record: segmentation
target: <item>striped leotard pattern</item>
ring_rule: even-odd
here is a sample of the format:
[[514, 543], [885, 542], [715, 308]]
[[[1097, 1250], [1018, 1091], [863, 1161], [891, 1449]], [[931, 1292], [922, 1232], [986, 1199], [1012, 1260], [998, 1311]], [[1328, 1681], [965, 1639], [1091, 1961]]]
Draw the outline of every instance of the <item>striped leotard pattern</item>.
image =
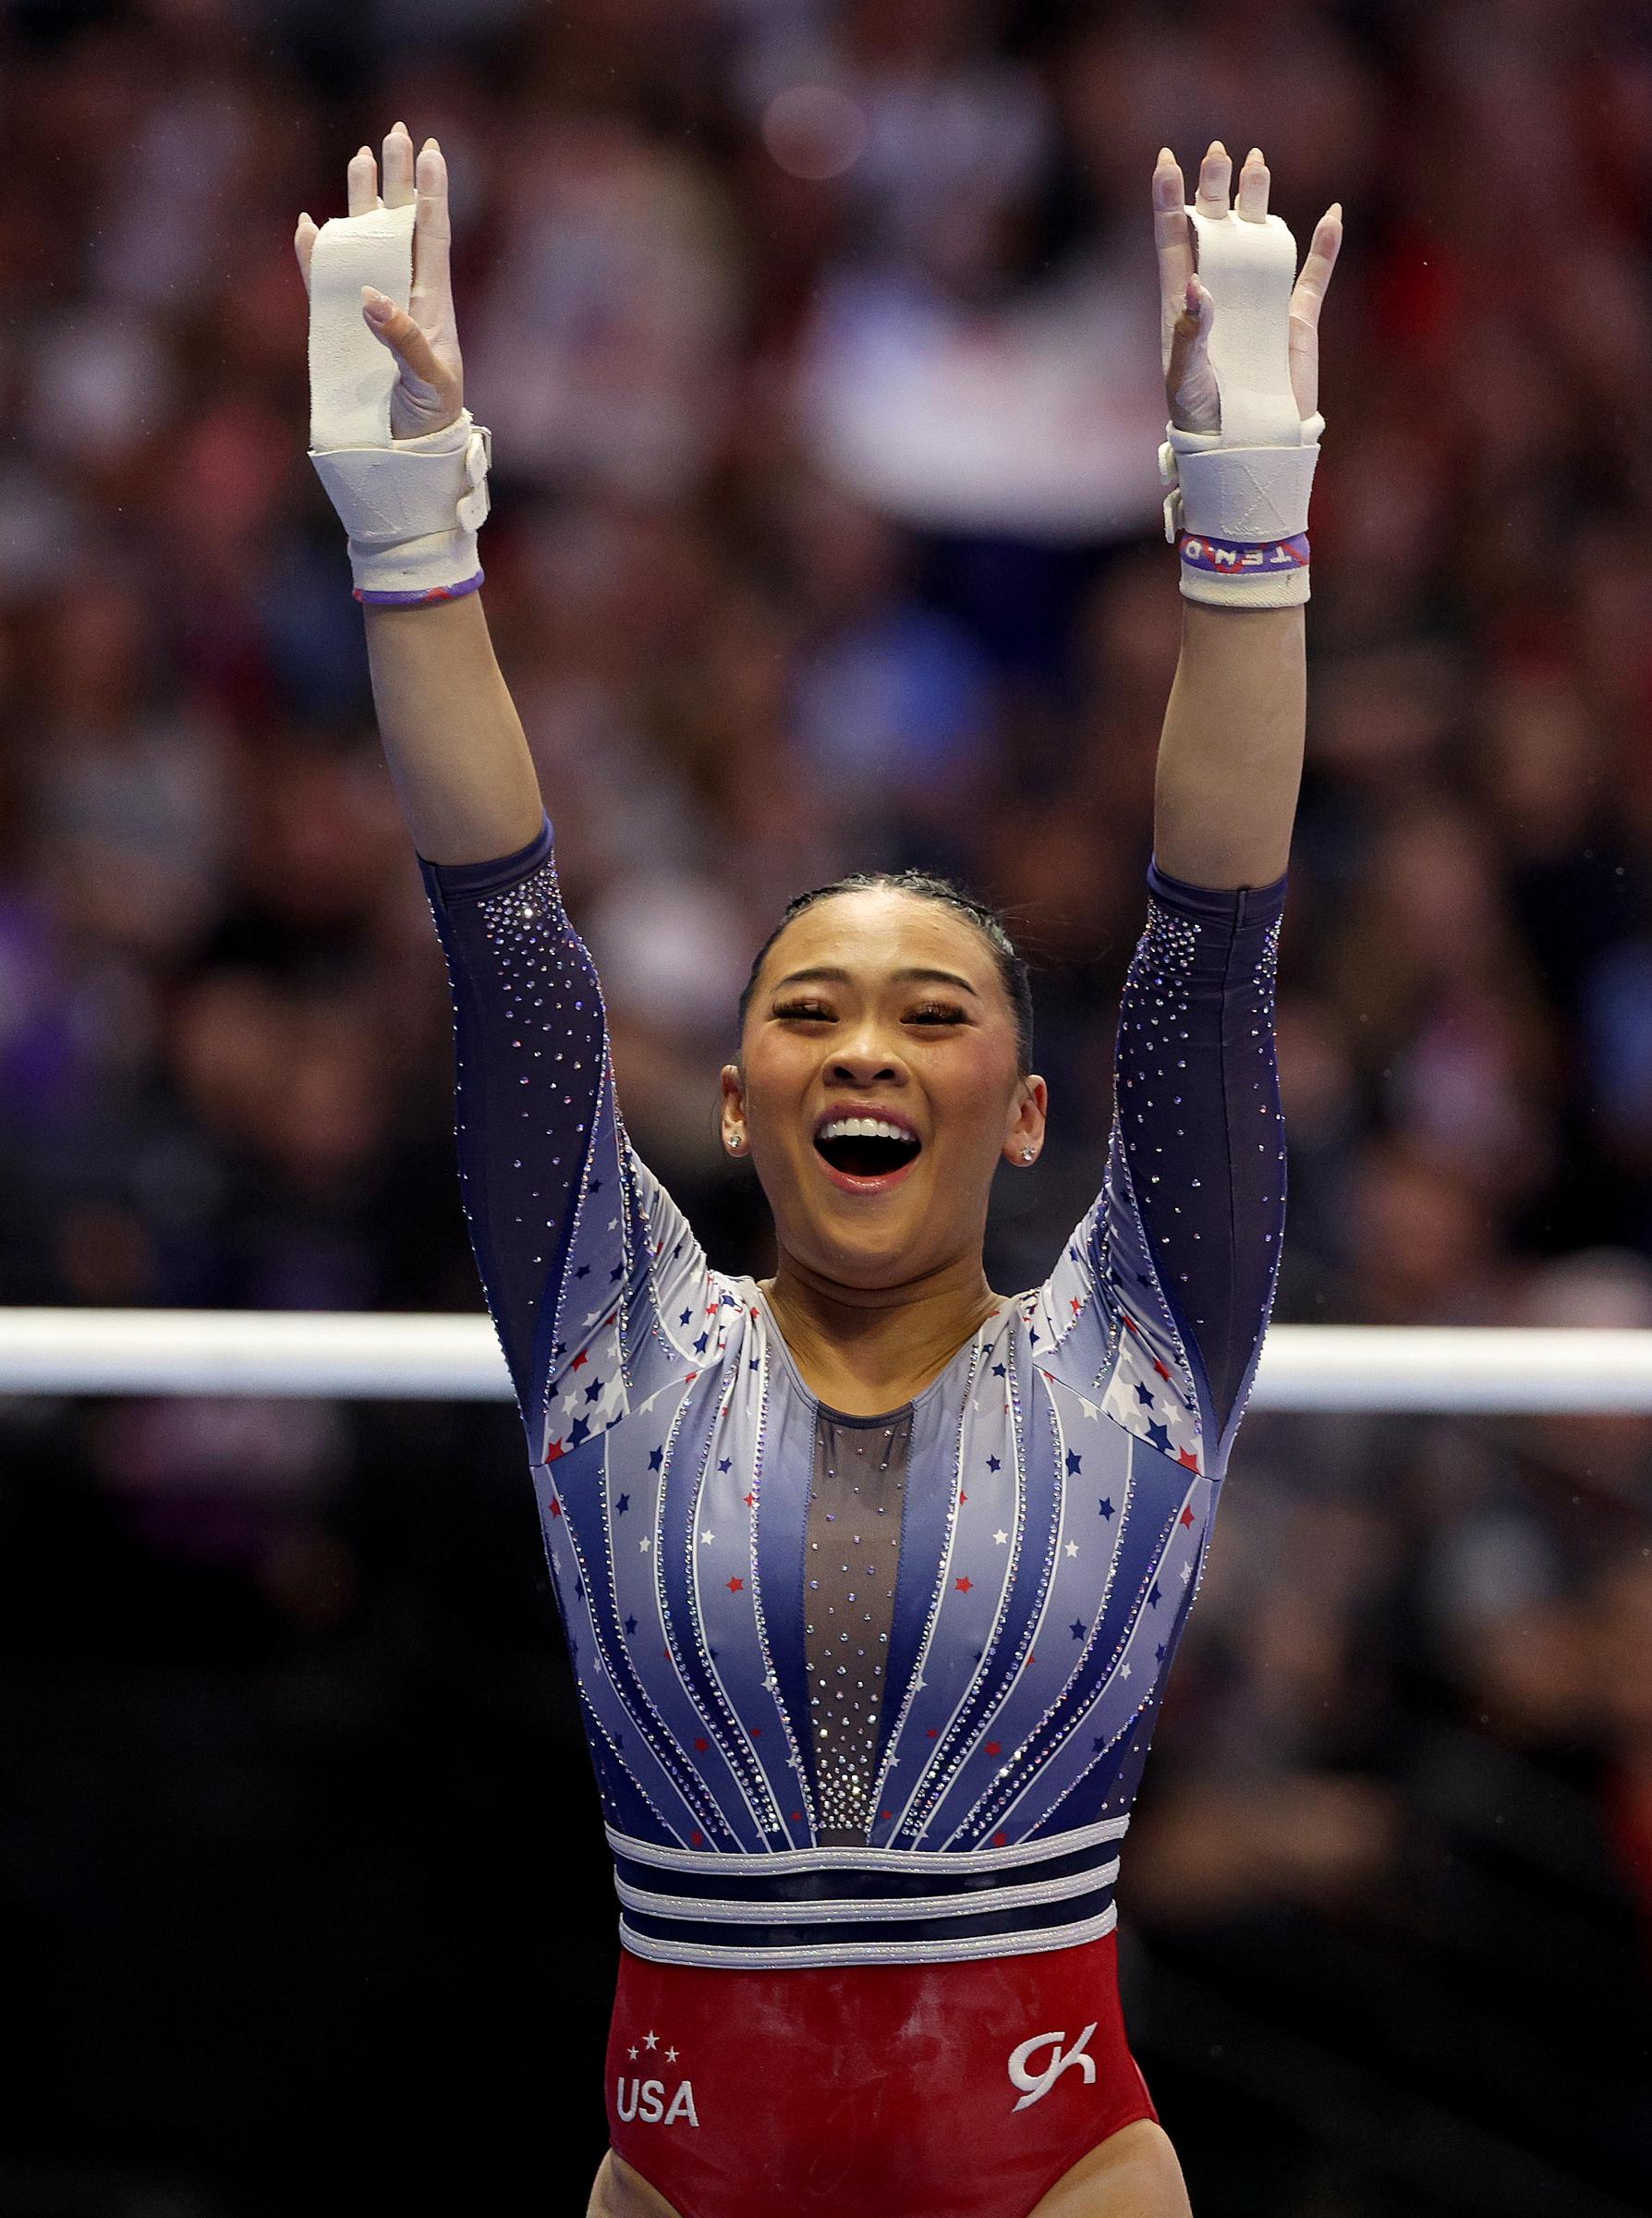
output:
[[1285, 1162], [1271, 1016], [1284, 884], [1225, 892], [1190, 886], [1148, 866], [1148, 918], [1128, 971], [1117, 1028], [1116, 1104], [1101, 1190], [1041, 1287], [1004, 1301], [913, 1404], [875, 1421], [824, 1411], [804, 1384], [757, 1285], [712, 1270], [685, 1219], [631, 1148], [617, 1107], [597, 975], [560, 902], [548, 821], [529, 847], [490, 864], [421, 867], [454, 990], [460, 1185], [481, 1281], [512, 1375], [615, 1865], [625, 1944], [638, 1955], [688, 1964], [930, 1963], [1073, 1945], [1111, 1931], [1119, 1852], [1169, 1664], [1196, 1590], [1217, 1496], [1273, 1300], [1284, 1213]]

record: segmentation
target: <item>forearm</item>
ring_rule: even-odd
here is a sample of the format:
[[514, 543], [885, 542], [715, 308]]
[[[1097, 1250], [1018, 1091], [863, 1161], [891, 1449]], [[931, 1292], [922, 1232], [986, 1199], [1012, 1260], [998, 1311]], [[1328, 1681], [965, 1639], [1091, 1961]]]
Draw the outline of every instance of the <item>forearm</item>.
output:
[[1303, 607], [1238, 611], [1184, 599], [1182, 649], [1161, 733], [1155, 787], [1154, 855], [1162, 871], [1196, 885], [1225, 888], [1270, 884], [1286, 871], [1303, 762], [1306, 724], [1306, 637]]
[[521, 725], [495, 659], [478, 592], [459, 599], [410, 608], [365, 607], [366, 631], [377, 721], [390, 773], [417, 853], [436, 863], [454, 864], [491, 859], [526, 846], [540, 829], [542, 806], [537, 774]]

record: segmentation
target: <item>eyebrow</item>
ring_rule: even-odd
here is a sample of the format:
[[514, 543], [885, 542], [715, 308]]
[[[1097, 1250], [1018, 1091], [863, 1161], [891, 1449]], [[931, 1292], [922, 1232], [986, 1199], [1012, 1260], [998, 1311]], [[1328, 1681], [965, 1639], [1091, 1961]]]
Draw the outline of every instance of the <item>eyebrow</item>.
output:
[[[978, 990], [966, 978], [944, 969], [921, 967], [908, 967], [890, 974], [894, 982], [927, 982], [950, 984], [979, 999]], [[822, 982], [850, 985], [854, 982], [849, 973], [840, 967], [814, 966], [796, 970], [777, 981], [772, 991], [777, 993], [786, 987], [806, 982]]]

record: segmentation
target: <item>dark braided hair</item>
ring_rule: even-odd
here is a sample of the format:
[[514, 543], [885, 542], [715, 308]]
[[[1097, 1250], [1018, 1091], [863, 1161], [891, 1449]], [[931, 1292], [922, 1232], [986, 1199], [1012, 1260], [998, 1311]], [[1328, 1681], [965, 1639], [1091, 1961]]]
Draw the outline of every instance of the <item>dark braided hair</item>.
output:
[[899, 871], [857, 871], [793, 897], [755, 957], [737, 1007], [742, 1034], [763, 961], [782, 933], [796, 918], [825, 898], [858, 891], [889, 889], [942, 904], [965, 915], [982, 934], [993, 955], [1002, 984], [1015, 1016], [1019, 1075], [1026, 1077], [1032, 1070], [1033, 1011], [1028, 967], [997, 912], [945, 877], [905, 868]]

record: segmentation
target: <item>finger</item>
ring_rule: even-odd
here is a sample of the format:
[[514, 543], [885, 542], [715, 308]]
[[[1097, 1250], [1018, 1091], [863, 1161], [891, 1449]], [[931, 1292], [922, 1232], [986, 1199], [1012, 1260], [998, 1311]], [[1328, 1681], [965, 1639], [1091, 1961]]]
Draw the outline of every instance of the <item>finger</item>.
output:
[[1243, 220], [1263, 222], [1267, 217], [1270, 174], [1259, 149], [1252, 147], [1240, 174], [1236, 200], [1236, 213]]
[[1152, 181], [1155, 236], [1160, 276], [1162, 308], [1167, 318], [1179, 313], [1194, 262], [1191, 224], [1185, 213], [1185, 192], [1181, 168], [1168, 146], [1160, 149]]
[[398, 308], [388, 297], [370, 286], [362, 286], [364, 318], [370, 329], [392, 351], [416, 383], [433, 394], [453, 385], [452, 376], [438, 361], [429, 338], [407, 311]]
[[1319, 312], [1342, 239], [1342, 204], [1334, 202], [1317, 225], [1308, 252], [1292, 295], [1291, 313], [1303, 319], [1310, 331], [1317, 329]]
[[299, 216], [294, 238], [295, 251], [307, 293], [310, 289], [311, 256], [318, 233], [318, 228], [307, 212]]
[[1217, 218], [1225, 217], [1229, 212], [1229, 197], [1232, 171], [1231, 158], [1221, 140], [1212, 140], [1202, 163], [1195, 206], [1200, 214]]
[[407, 205], [414, 200], [414, 157], [411, 139], [405, 123], [397, 120], [383, 141], [383, 178], [382, 196], [384, 207], [391, 208]]
[[347, 197], [348, 213], [353, 216], [370, 213], [378, 205], [376, 165], [370, 150], [365, 143], [351, 159], [347, 168]]
[[1174, 420], [1187, 429], [1214, 430], [1221, 428], [1220, 397], [1209, 360], [1209, 340], [1215, 315], [1215, 300], [1196, 274], [1189, 277], [1184, 306], [1172, 329], [1167, 374], [1167, 391]]
[[436, 140], [430, 138], [418, 154], [416, 170], [417, 196], [413, 252], [413, 279], [410, 301], [416, 319], [425, 327], [432, 330], [451, 301], [450, 228], [445, 163]]

